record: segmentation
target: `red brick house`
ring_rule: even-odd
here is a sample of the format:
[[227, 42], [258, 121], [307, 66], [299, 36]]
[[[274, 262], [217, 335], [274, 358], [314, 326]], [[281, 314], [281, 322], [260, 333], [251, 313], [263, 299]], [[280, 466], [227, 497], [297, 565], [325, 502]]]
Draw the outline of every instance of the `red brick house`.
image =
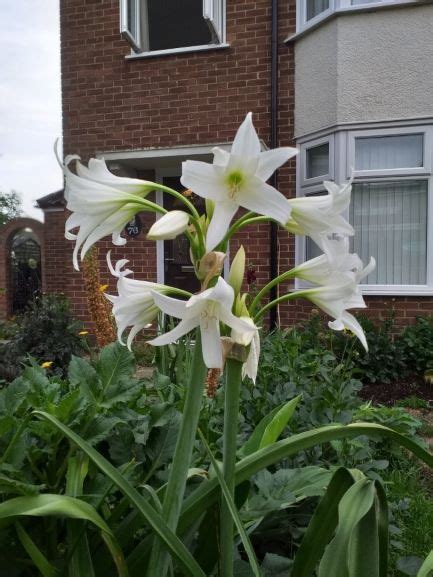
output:
[[[61, 0], [61, 29], [64, 154], [78, 153], [85, 162], [91, 156], [104, 157], [112, 172], [166, 182], [178, 187], [182, 159], [211, 160], [211, 147], [229, 145], [246, 113], [251, 110], [263, 147], [295, 145], [300, 148], [299, 158], [280, 169], [274, 185], [287, 196], [323, 193], [323, 179], [345, 180], [354, 171], [353, 205], [349, 216], [356, 229], [354, 248], [366, 262], [371, 253], [379, 264], [365, 287], [370, 313], [377, 316], [394, 309], [402, 325], [418, 315], [433, 312], [433, 106], [431, 96], [433, 86], [431, 28], [433, 21], [433, 5], [417, 0], [187, 0], [181, 2], [137, 0], [119, 0]], [[72, 271], [72, 244], [64, 239], [65, 206], [60, 191], [38, 201], [45, 214], [45, 290], [66, 292], [80, 317], [86, 316], [81, 274]], [[144, 236], [154, 217], [143, 215], [140, 235], [130, 238], [125, 248], [113, 250], [114, 257], [126, 255], [137, 278], [188, 284], [192, 271], [181, 241], [147, 242]], [[314, 246], [262, 224], [240, 233], [230, 252], [242, 241], [260, 287], [276, 270], [285, 270], [314, 252]], [[280, 308], [277, 319], [288, 324], [301, 318], [309, 306], [301, 301]]]

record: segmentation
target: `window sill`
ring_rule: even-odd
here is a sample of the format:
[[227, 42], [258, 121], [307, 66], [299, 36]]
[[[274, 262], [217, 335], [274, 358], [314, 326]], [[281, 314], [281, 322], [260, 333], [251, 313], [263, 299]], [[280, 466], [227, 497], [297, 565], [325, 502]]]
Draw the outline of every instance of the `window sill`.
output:
[[[423, 285], [373, 285], [361, 285], [359, 287], [364, 297], [373, 296], [382, 296], [387, 298], [392, 297], [407, 297], [405, 296], [414, 297], [433, 297], [433, 286]], [[299, 290], [311, 289], [312, 288], [317, 288], [316, 285], [305, 283], [307, 282], [295, 279], [295, 286], [289, 289], [289, 292], [295, 292]]]
[[170, 56], [187, 53], [206, 51], [225, 49], [229, 48], [231, 44], [225, 43], [216, 44], [196, 46], [176, 48], [172, 49], [151, 51], [139, 53], [132, 53], [126, 56], [125, 55], [125, 59], [130, 60], [159, 57], [162, 56]]
[[326, 11], [321, 18], [319, 16], [315, 17], [312, 21], [302, 25], [296, 33], [286, 38], [284, 42], [288, 44], [292, 43], [313, 31], [325, 23], [341, 15], [348, 14], [354, 14], [362, 12], [371, 12], [379, 10], [383, 10], [401, 8], [410, 5], [416, 5], [429, 4], [432, 0], [399, 0], [396, 2], [390, 2], [385, 4], [377, 2], [377, 3], [364, 4], [351, 6], [343, 6], [335, 9], [330, 12]]

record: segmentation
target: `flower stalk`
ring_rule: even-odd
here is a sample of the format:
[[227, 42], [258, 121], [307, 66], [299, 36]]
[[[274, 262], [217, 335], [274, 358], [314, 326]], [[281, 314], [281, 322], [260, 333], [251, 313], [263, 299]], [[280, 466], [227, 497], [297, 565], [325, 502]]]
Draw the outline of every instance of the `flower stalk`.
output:
[[[233, 501], [234, 499], [235, 481], [235, 473], [237, 442], [239, 409], [240, 399], [240, 392], [242, 380], [242, 368], [243, 364], [241, 361], [229, 358], [227, 361], [226, 370], [224, 420], [223, 445], [223, 476]], [[234, 558], [233, 554], [234, 544], [234, 524], [232, 516], [225, 499], [222, 499], [221, 505], [220, 522], [221, 561], [220, 574], [224, 577], [233, 577], [233, 564]]]
[[[181, 425], [177, 440], [176, 446], [162, 509], [162, 515], [169, 528], [175, 531], [177, 526], [184, 495], [198, 424], [207, 372], [203, 359], [200, 330], [196, 330], [195, 347], [190, 376], [190, 384], [187, 390], [183, 409]], [[151, 557], [149, 564], [148, 577], [152, 577], [156, 574], [160, 577], [165, 577], [170, 563], [170, 556], [164, 545], [159, 539], [155, 539]]]

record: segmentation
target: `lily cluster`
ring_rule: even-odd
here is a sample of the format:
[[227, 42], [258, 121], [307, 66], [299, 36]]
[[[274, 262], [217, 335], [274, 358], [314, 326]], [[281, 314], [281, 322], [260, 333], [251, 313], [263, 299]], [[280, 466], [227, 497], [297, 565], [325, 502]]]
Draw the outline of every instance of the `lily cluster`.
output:
[[[191, 259], [202, 288], [198, 294], [191, 294], [180, 288], [130, 278], [132, 271], [124, 268], [128, 261], [122, 260], [113, 266], [108, 254], [108, 264], [111, 272], [117, 279], [117, 295], [105, 295], [112, 302], [120, 341], [129, 327], [128, 346], [140, 330], [150, 326], [160, 312], [180, 320], [176, 327], [150, 341], [155, 347], [172, 343], [196, 328], [200, 330], [205, 364], [209, 368], [222, 368], [226, 357], [234, 346], [245, 347], [243, 374], [255, 380], [260, 352], [259, 324], [267, 310], [281, 302], [301, 297], [308, 299], [332, 318], [328, 325], [334, 330], [349, 329], [368, 347], [361, 327], [348, 309], [366, 307], [358, 285], [375, 267], [373, 258], [365, 268], [358, 256], [350, 253], [349, 238], [355, 232], [344, 216], [350, 203], [351, 181], [340, 186], [332, 182], [323, 183], [328, 195], [288, 199], [267, 182], [273, 172], [297, 153], [297, 149], [287, 147], [263, 151], [249, 112], [237, 132], [230, 152], [217, 147], [213, 149], [213, 164], [189, 160], [183, 163], [181, 184], [206, 200], [205, 214], [199, 214], [188, 196], [157, 183], [116, 176], [109, 171], [102, 159], [91, 159], [86, 168], [76, 156], [67, 157], [64, 166], [67, 207], [72, 212], [66, 224], [66, 237], [76, 241], [73, 260], [77, 270], [79, 250], [82, 259], [93, 244], [108, 234], [113, 234], [113, 244], [122, 245], [127, 241], [120, 234], [137, 212], [151, 211], [159, 216], [147, 235], [150, 240], [168, 240], [184, 233], [189, 238]], [[227, 280], [221, 275], [230, 239], [238, 230], [250, 224], [273, 220], [290, 233], [309, 236], [324, 251], [322, 255], [283, 273], [264, 287], [253, 300], [242, 289], [245, 271], [245, 253], [242, 246], [233, 260]], [[174, 196], [183, 203], [184, 210], [167, 211], [147, 198], [149, 192], [157, 189]], [[264, 304], [272, 287], [294, 277], [307, 282], [309, 287], [292, 291]], [[71, 161], [76, 161], [76, 174], [69, 169]], [[234, 220], [241, 208], [246, 210]]]

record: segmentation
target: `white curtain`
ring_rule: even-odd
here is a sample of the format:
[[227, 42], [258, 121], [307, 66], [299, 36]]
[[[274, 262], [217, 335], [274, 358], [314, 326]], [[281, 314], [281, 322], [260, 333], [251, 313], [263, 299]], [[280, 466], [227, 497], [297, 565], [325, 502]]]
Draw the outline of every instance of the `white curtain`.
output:
[[307, 6], [306, 15], [306, 19], [307, 21], [311, 19], [329, 8], [329, 0], [306, 0], [306, 8]]
[[307, 149], [306, 156], [306, 177], [307, 179], [329, 174], [329, 143], [324, 143], [324, 144]]
[[378, 137], [362, 137], [356, 138], [355, 145], [355, 168], [358, 170], [374, 170], [404, 168], [414, 168], [423, 166], [423, 134], [411, 134], [409, 135], [401, 135]]
[[350, 221], [356, 230], [351, 249], [367, 263], [371, 255], [375, 257], [378, 267], [364, 282], [371, 284], [397, 285], [402, 284], [416, 285], [426, 283], [427, 234], [427, 204], [428, 182], [420, 180], [407, 180], [396, 182], [383, 182], [354, 184], [350, 209]]

